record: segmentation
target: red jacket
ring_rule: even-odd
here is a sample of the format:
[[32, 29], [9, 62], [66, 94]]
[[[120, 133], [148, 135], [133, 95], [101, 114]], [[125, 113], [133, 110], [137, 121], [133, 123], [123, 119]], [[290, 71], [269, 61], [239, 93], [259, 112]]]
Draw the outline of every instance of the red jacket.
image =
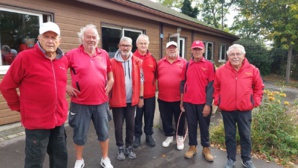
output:
[[256, 67], [249, 63], [245, 57], [242, 67], [237, 71], [232, 67], [229, 61], [227, 63], [216, 70], [216, 76], [214, 84], [214, 104], [219, 106], [220, 109], [226, 111], [236, 111], [234, 110], [245, 111], [252, 110], [253, 108], [258, 106], [261, 104], [264, 86], [259, 70]]
[[[127, 103], [126, 102], [126, 94], [125, 85], [124, 72], [122, 64], [123, 63], [118, 61], [112, 57], [111, 61], [112, 69], [114, 77], [114, 82], [112, 90], [111, 90], [109, 103], [111, 108], [115, 107], [119, 108], [120, 107], [126, 107]], [[138, 104], [139, 100], [140, 92], [141, 78], [140, 73], [141, 75], [142, 60], [134, 56], [133, 55], [131, 59], [132, 61], [132, 93], [132, 100], [131, 105], [134, 106]]]
[[156, 92], [156, 84], [157, 68], [157, 64], [156, 60], [151, 54], [149, 51], [144, 56], [139, 53], [137, 49], [134, 54], [134, 55], [143, 60], [142, 64], [142, 68], [144, 75], [144, 99], [154, 97]]
[[[184, 66], [182, 73], [182, 81], [186, 81], [185, 82], [183, 89], [183, 102], [185, 102], [193, 104], [206, 104], [210, 106], [212, 106], [213, 96], [213, 84], [215, 76], [215, 70], [214, 66], [212, 62], [203, 58], [200, 61], [196, 62], [192, 59], [189, 62], [189, 63]], [[185, 77], [186, 74], [186, 79]]]
[[[67, 117], [68, 105], [66, 98], [67, 71], [68, 67], [68, 61], [66, 57], [62, 56], [62, 50], [58, 49], [59, 53], [56, 58], [53, 60], [48, 59], [36, 43], [33, 49], [25, 50], [18, 55], [10, 67], [3, 79], [0, 88], [3, 96], [6, 100], [9, 107], [13, 110], [20, 111], [21, 117], [21, 121], [24, 127], [28, 129], [51, 129], [63, 125]], [[19, 87], [20, 95], [16, 92]]]

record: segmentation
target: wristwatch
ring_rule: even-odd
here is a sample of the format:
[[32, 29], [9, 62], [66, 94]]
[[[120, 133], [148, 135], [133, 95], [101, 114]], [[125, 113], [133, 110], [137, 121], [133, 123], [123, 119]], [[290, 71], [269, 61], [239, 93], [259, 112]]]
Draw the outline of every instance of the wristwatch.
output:
[[143, 99], [144, 99], [144, 96], [141, 96], [138, 98]]

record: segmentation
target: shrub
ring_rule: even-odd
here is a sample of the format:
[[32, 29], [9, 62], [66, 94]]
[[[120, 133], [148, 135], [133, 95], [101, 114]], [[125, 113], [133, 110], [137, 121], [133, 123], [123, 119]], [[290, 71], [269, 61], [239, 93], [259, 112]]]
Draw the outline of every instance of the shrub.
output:
[[[257, 154], [265, 159], [272, 160], [275, 158], [280, 158], [281, 164], [285, 164], [289, 161], [295, 161], [296, 158], [298, 158], [298, 120], [297, 113], [298, 103], [296, 102], [291, 104], [283, 99], [287, 95], [282, 92], [272, 92], [268, 90], [265, 90], [264, 93], [263, 103], [260, 107], [253, 110], [253, 119], [251, 131], [252, 139], [252, 149], [255, 154]], [[224, 131], [222, 122], [217, 125], [210, 128], [210, 134], [212, 142], [213, 143], [217, 144], [217, 146], [225, 146], [222, 137], [224, 137]], [[239, 137], [237, 137], [237, 144], [240, 144]]]

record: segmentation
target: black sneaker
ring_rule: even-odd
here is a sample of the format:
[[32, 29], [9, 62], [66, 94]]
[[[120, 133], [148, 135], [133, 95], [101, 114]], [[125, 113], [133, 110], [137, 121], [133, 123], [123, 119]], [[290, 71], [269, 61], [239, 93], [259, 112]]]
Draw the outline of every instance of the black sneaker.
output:
[[133, 150], [132, 146], [128, 146], [127, 148], [126, 146], [125, 153], [129, 159], [135, 159], [136, 157], [136, 155], [133, 151]]
[[133, 143], [133, 147], [136, 148], [138, 148], [140, 145], [140, 139], [142, 138], [138, 137], [135, 137], [135, 139]]
[[242, 162], [242, 165], [247, 168], [256, 168], [254, 164], [253, 164], [251, 160], [248, 161], [244, 162]]
[[156, 145], [154, 140], [152, 136], [153, 135], [147, 135], [146, 138], [146, 142], [149, 146], [154, 147]]

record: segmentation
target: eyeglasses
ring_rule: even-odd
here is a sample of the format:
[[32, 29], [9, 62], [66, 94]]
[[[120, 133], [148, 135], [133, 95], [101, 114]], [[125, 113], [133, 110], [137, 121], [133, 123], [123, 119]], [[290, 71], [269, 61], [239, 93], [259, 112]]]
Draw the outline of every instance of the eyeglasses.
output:
[[120, 47], [125, 47], [123, 48], [130, 47], [131, 47], [131, 45], [127, 45], [121, 44]]
[[244, 55], [241, 53], [231, 53], [227, 55], [233, 57], [237, 56], [238, 57]]

